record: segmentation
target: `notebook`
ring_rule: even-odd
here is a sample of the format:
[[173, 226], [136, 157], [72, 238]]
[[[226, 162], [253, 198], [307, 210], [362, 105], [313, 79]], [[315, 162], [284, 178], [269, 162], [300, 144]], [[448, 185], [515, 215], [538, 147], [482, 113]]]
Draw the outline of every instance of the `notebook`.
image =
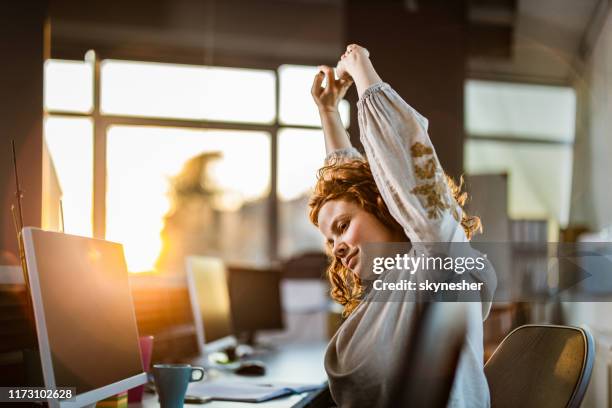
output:
[[215, 400], [224, 401], [247, 402], [255, 403], [267, 401], [275, 398], [317, 390], [321, 388], [324, 384], [275, 383], [235, 381], [220, 381], [192, 383], [188, 386], [187, 394], [191, 396], [204, 397], [209, 397]]

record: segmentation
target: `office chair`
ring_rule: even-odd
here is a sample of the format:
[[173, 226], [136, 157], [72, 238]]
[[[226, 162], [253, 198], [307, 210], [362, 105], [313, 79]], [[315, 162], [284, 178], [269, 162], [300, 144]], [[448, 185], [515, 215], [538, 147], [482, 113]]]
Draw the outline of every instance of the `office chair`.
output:
[[467, 328], [466, 305], [458, 302], [432, 302], [416, 304], [417, 310], [415, 317], [411, 323], [411, 336], [406, 340], [410, 343], [401, 348], [406, 350], [399, 373], [394, 377], [398, 380], [392, 386], [389, 400], [385, 406], [390, 407], [418, 407], [445, 408], [449, 398], [461, 352], [465, 339]]
[[556, 407], [579, 407], [587, 389], [593, 367], [595, 350], [593, 338], [587, 330], [575, 327], [544, 325], [526, 325], [517, 328], [508, 335], [497, 348], [485, 365], [485, 374], [489, 384], [492, 407], [537, 407], [541, 408]]
[[285, 279], [325, 279], [325, 272], [328, 266], [329, 262], [328, 256], [323, 251], [308, 251], [288, 259], [284, 260], [281, 266], [282, 277]]

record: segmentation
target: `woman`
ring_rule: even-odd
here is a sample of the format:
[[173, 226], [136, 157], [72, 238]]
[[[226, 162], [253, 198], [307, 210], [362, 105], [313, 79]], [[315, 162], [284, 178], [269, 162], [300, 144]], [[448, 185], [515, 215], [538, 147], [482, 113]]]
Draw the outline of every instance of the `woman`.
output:
[[[332, 288], [332, 297], [344, 306], [345, 321], [331, 340], [326, 353], [325, 364], [333, 399], [341, 407], [375, 407], [388, 403], [390, 389], [397, 367], [397, 345], [406, 344], [404, 336], [409, 336], [409, 323], [415, 310], [413, 302], [376, 302], [374, 290], [365, 295], [361, 282], [369, 277], [363, 256], [365, 243], [374, 242], [450, 243], [467, 241], [480, 227], [480, 219], [466, 215], [461, 207], [467, 197], [442, 171], [427, 132], [427, 121], [413, 109], [387, 84], [383, 82], [373, 67], [366, 48], [350, 44], [338, 63], [337, 72], [340, 79], [336, 81], [332, 67], [322, 66], [313, 83], [312, 94], [318, 108], [324, 132], [327, 153], [326, 164], [319, 172], [319, 178], [310, 203], [310, 218], [326, 238], [332, 259], [328, 274]], [[468, 303], [468, 332], [449, 402], [452, 407], [477, 407], [490, 405], [488, 388], [483, 369], [483, 345], [482, 322], [489, 310], [490, 301]], [[361, 141], [365, 149], [367, 162], [352, 146], [339, 117], [337, 106], [354, 80], [359, 95], [358, 114]], [[474, 281], [484, 282], [488, 300], [496, 284], [491, 268], [469, 277]], [[325, 88], [320, 87], [325, 76], [327, 80]]]

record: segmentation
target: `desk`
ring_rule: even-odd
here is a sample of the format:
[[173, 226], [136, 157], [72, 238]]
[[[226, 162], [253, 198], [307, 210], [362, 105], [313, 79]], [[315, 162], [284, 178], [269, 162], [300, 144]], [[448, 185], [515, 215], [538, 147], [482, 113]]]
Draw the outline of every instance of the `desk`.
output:
[[[319, 342], [318, 343], [296, 344], [278, 346], [272, 351], [259, 353], [252, 358], [265, 362], [267, 368], [266, 375], [258, 377], [239, 376], [232, 373], [215, 370], [211, 370], [209, 377], [213, 380], [218, 379], [236, 379], [236, 381], [263, 382], [276, 382], [320, 383], [327, 379], [323, 363], [327, 343]], [[301, 400], [307, 394], [301, 394], [272, 400], [267, 402], [257, 404], [220, 401], [214, 401], [201, 405], [186, 404], [185, 407], [222, 408], [238, 408], [242, 407], [259, 408], [289, 408]], [[157, 395], [145, 393], [142, 403], [129, 404], [129, 408], [151, 408], [158, 407]], [[192, 365], [202, 364], [202, 360], [197, 360], [192, 361]]]

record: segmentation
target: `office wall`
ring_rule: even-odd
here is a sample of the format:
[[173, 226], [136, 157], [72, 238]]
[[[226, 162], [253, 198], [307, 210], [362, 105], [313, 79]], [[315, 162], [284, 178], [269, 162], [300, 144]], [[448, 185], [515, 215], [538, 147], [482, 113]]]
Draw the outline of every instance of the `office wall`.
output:
[[[410, 10], [404, 2], [366, 2], [356, 1], [346, 3], [346, 43], [360, 43], [370, 50], [374, 64], [383, 80], [391, 84], [407, 102], [429, 119], [429, 132], [442, 165], [447, 173], [455, 177], [463, 174], [463, 153], [464, 131], [463, 93], [466, 74], [468, 28], [464, 17], [465, 9], [462, 1], [452, 2], [437, 1], [419, 3], [418, 10]], [[350, 133], [354, 142], [358, 143], [358, 135], [356, 110], [352, 110]], [[356, 102], [356, 93], [349, 93], [349, 101]]]
[[82, 3], [71, 0], [54, 0], [50, 5], [50, 16], [53, 29], [52, 55], [63, 58], [82, 58], [85, 51], [92, 48], [105, 57], [207, 64], [250, 66], [284, 63], [302, 63], [315, 64], [335, 62], [343, 45], [342, 6], [341, 0], [313, 1], [261, 0], [158, 0], [153, 2], [145, 0], [133, 0], [128, 2], [106, 1]]
[[577, 74], [575, 82], [579, 104], [577, 137], [576, 142], [574, 179], [572, 197], [572, 204], [570, 217], [572, 222], [585, 224], [595, 231], [612, 226], [612, 191], [609, 187], [612, 173], [612, 119], [612, 109], [612, 13], [609, 9], [600, 33], [582, 71]]
[[46, 0], [33, 2], [7, 2], [3, 4], [0, 19], [0, 86], [2, 97], [0, 101], [0, 264], [10, 264], [15, 262], [18, 251], [11, 212], [11, 204], [16, 203], [15, 190], [15, 182], [12, 159], [11, 140], [15, 140], [21, 185], [24, 192], [23, 208], [25, 225], [40, 226], [41, 215], [42, 149], [43, 69], [43, 52], [44, 24], [46, 13]]
[[[610, 188], [612, 173], [612, 14], [609, 10], [604, 24], [596, 42], [582, 70], [577, 73], [574, 84], [577, 92], [578, 108], [573, 180], [570, 222], [574, 224], [582, 224], [597, 232], [612, 225], [612, 192]], [[588, 407], [610, 406], [612, 399], [609, 374], [610, 348], [612, 344], [612, 304], [607, 302], [564, 303], [565, 318], [568, 324], [585, 325], [592, 329], [596, 342], [596, 360], [592, 378], [583, 406]]]

